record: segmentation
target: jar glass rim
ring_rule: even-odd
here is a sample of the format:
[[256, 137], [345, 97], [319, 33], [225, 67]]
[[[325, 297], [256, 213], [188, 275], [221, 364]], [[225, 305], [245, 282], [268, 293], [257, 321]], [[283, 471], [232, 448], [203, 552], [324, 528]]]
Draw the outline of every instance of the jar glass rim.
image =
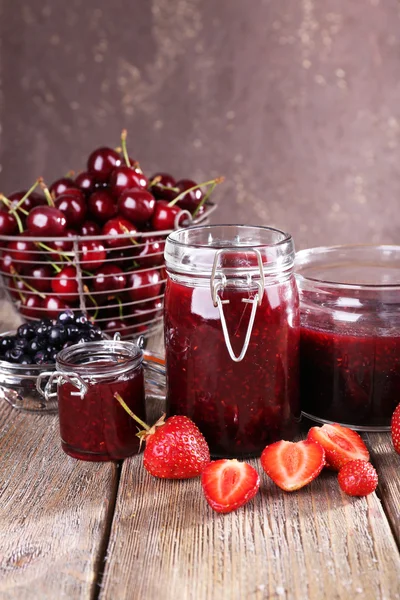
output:
[[[339, 289], [357, 289], [361, 290], [374, 289], [393, 289], [400, 288], [400, 245], [358, 244], [344, 244], [333, 246], [323, 246], [305, 249], [298, 251], [295, 258], [295, 275], [298, 283], [307, 282], [320, 284]], [[333, 270], [340, 266], [337, 258], [343, 258], [347, 255], [354, 259], [353, 269], [360, 268], [364, 265], [369, 268], [374, 267], [387, 269], [390, 263], [390, 258], [394, 259], [393, 266], [399, 274], [399, 278], [395, 282], [385, 281], [376, 282], [370, 281], [361, 281], [361, 275], [358, 281], [345, 281], [337, 277], [317, 276], [318, 266], [323, 267], [322, 258], [326, 258], [325, 267], [331, 265]], [[361, 259], [362, 255], [371, 255], [370, 262]], [[314, 276], [306, 273], [307, 268], [316, 270]], [[371, 264], [372, 257], [377, 263]], [[320, 266], [317, 261], [321, 261]]]
[[[56, 362], [56, 366], [57, 370], [73, 371], [81, 375], [95, 376], [110, 375], [117, 375], [139, 366], [143, 360], [143, 352], [135, 342], [116, 340], [100, 340], [98, 341], [76, 344], [64, 349], [57, 355]], [[80, 363], [74, 361], [83, 354], [87, 355], [93, 358], [97, 355], [105, 360], [108, 355], [118, 355], [122, 357], [122, 360], [114, 363], [102, 364], [95, 360]]]
[[231, 229], [232, 230], [240, 228], [256, 231], [267, 232], [280, 235], [282, 238], [274, 242], [258, 242], [245, 244], [229, 245], [229, 248], [234, 249], [274, 247], [290, 242], [292, 238], [291, 234], [288, 233], [276, 228], [265, 226], [238, 224], [217, 224], [213, 225], [201, 225], [194, 227], [181, 228], [172, 232], [168, 235], [167, 241], [175, 245], [186, 247], [201, 248], [208, 248], [213, 247], [206, 243], [196, 243], [188, 241], [184, 241], [180, 238], [186, 237], [190, 237], [190, 234], [200, 230], [205, 232], [207, 231], [211, 232], [221, 228]]

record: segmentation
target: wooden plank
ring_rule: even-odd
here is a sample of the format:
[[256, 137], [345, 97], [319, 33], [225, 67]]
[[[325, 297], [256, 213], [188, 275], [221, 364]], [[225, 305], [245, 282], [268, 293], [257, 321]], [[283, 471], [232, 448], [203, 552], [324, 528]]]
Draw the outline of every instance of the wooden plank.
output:
[[113, 463], [88, 463], [75, 460], [64, 454], [60, 447], [57, 416], [19, 413], [3, 402], [0, 407], [0, 451], [1, 461], [0, 494], [0, 596], [2, 600], [16, 600], [70, 598], [90, 598], [94, 596], [99, 569], [102, 563], [115, 501], [118, 478], [118, 466]]
[[400, 598], [399, 578], [400, 556], [379, 500], [375, 494], [366, 498], [349, 498], [340, 491], [335, 473], [326, 472], [308, 487], [294, 494], [283, 493], [263, 474], [258, 460], [250, 461], [260, 473], [262, 481], [261, 491], [252, 503], [235, 513], [219, 516], [209, 508], [202, 496], [199, 479], [178, 482], [156, 480], [143, 469], [141, 455], [124, 462], [108, 551], [108, 560], [102, 583], [101, 599], [128, 598], [136, 599], [161, 597], [165, 600], [233, 600], [274, 598], [279, 599], [314, 600], [360, 598], [371, 600]]
[[390, 522], [393, 533], [400, 548], [400, 456], [394, 450], [391, 439], [390, 433], [367, 433], [366, 440], [371, 452], [371, 460], [377, 470], [379, 478], [379, 482], [378, 493], [380, 497], [387, 516]]

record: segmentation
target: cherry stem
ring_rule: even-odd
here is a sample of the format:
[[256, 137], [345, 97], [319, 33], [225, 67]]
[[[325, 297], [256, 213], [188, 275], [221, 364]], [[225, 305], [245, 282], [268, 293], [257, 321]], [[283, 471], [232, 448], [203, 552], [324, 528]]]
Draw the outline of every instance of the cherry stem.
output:
[[[128, 228], [121, 224], [121, 227], [125, 234], [126, 233], [130, 233], [130, 230], [129, 232]], [[129, 238], [133, 245], [139, 245], [139, 241], [138, 243], [134, 238]]]
[[131, 168], [131, 165], [127, 151], [126, 141], [127, 137], [127, 130], [123, 129], [121, 133], [121, 144], [123, 156], [127, 166]]
[[87, 285], [84, 285], [83, 288], [84, 293], [87, 295], [92, 303], [96, 308], [95, 312], [93, 316], [93, 320], [95, 320], [97, 318], [99, 310], [99, 308], [98, 304], [93, 297]]
[[19, 208], [25, 215], [28, 215], [28, 212], [24, 209], [22, 209], [22, 205], [24, 202], [36, 188], [39, 184], [39, 180], [36, 180], [36, 181], [31, 187], [18, 202], [16, 205], [11, 207], [10, 210], [14, 215], [14, 217], [16, 212]]
[[38, 180], [40, 186], [44, 193], [47, 202], [50, 207], [54, 207], [55, 206], [54, 201], [49, 190], [42, 177]]
[[26, 302], [26, 298], [25, 297], [22, 293], [17, 287], [17, 280], [15, 276], [15, 274], [12, 275], [14, 285], [17, 291], [21, 301], [25, 303]]
[[216, 185], [223, 182], [225, 178], [223, 177], [218, 177], [218, 178], [201, 183], [191, 187], [186, 190], [182, 192], [167, 205], [170, 207], [172, 207], [178, 202], [184, 198], [186, 194], [197, 189], [201, 188], [201, 187], [210, 185], [215, 187], [215, 185]]
[[75, 171], [74, 170], [70, 170], [65, 174], [65, 178], [69, 179], [73, 179], [74, 175], [75, 175]]
[[[57, 252], [56, 249], [50, 247], [42, 242], [36, 242], [36, 246], [44, 250], [53, 254], [55, 253], [59, 255], [62, 259], [64, 259], [68, 262], [73, 263], [73, 260], [68, 256], [64, 253], [60, 252]], [[58, 267], [54, 264], [54, 263], [50, 263], [56, 270], [56, 272]], [[58, 272], [62, 271], [61, 270], [60, 268]]]
[[147, 431], [151, 430], [150, 429], [150, 428], [147, 424], [134, 414], [131, 410], [127, 405], [121, 396], [118, 392], [114, 392], [114, 397], [120, 404], [131, 417], [138, 423]]
[[193, 220], [194, 219], [202, 206], [205, 204], [213, 192], [217, 184], [217, 183], [214, 182], [214, 184], [212, 184], [203, 198], [196, 208], [192, 215]]
[[24, 280], [16, 271], [12, 266], [10, 269], [11, 274], [25, 285], [28, 289], [34, 293], [36, 293], [41, 299], [45, 299], [46, 297], [45, 295], [40, 292]]
[[124, 317], [123, 312], [123, 305], [121, 299], [119, 297], [115, 297], [115, 299], [117, 302], [119, 306], [119, 317], [122, 321]]
[[161, 181], [162, 177], [159, 175], [157, 176], [156, 176], [150, 181], [148, 186], [149, 188], [155, 185]]
[[[24, 230], [22, 222], [18, 213], [11, 210], [11, 203], [9, 199], [7, 198], [2, 194], [0, 194], [0, 201], [8, 208], [10, 213], [13, 215], [17, 223], [18, 229], [20, 234], [21, 233], [22, 234]], [[25, 211], [22, 211], [27, 214], [29, 214]]]

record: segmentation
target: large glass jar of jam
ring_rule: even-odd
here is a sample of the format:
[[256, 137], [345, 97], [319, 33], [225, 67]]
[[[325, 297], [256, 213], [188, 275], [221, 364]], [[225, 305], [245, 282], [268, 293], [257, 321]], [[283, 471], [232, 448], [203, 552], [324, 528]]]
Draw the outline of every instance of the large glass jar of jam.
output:
[[300, 294], [301, 310], [301, 339], [300, 350], [302, 408], [305, 415], [319, 422], [336, 422], [361, 430], [381, 430], [389, 428], [392, 414], [400, 399], [400, 246], [342, 246], [338, 247], [316, 248], [299, 252], [296, 258], [296, 275]]
[[165, 254], [168, 277], [165, 296], [165, 334], [168, 414], [186, 414], [197, 424], [208, 442], [212, 456], [258, 456], [267, 444], [280, 438], [291, 439], [296, 432], [299, 418], [298, 384], [299, 309], [297, 290], [293, 273], [294, 245], [290, 235], [271, 228], [230, 225], [192, 227], [174, 232], [167, 238]]
[[[75, 345], [61, 351], [56, 358], [56, 371], [42, 374], [41, 379], [50, 376], [45, 389], [46, 397], [51, 394], [52, 384], [57, 381], [59, 419], [62, 449], [73, 458], [90, 461], [99, 461], [120, 460], [135, 454], [140, 449], [136, 423], [116, 399], [114, 394], [118, 393], [132, 411], [142, 420], [146, 420], [142, 349], [132, 342], [103, 340], [99, 341]], [[41, 390], [40, 380], [37, 387]]]

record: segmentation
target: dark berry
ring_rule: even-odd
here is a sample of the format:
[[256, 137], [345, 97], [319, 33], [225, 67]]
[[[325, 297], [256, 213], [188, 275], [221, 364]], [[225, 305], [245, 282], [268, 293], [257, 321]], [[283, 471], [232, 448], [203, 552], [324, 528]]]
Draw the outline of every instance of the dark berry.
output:
[[57, 319], [58, 324], [66, 325], [75, 323], [75, 317], [73, 311], [69, 310], [68, 310], [66, 311], [65, 311], [60, 314], [59, 315]]
[[0, 353], [3, 354], [8, 350], [12, 348], [13, 346], [13, 338], [9, 336], [5, 336], [0, 339]]
[[20, 325], [17, 330], [17, 335], [22, 338], [24, 338], [28, 340], [32, 339], [35, 335], [35, 331], [34, 327], [30, 324], [29, 323], [25, 323], [25, 324]]
[[47, 361], [47, 355], [45, 351], [44, 350], [40, 350], [34, 355], [33, 360], [35, 364], [45, 364]]
[[19, 357], [18, 362], [20, 364], [31, 364], [32, 362], [32, 361], [31, 357], [27, 354], [23, 354]]
[[34, 354], [45, 347], [47, 343], [47, 336], [43, 336], [39, 337], [36, 337], [31, 340], [30, 341], [27, 350], [30, 354]]
[[51, 345], [60, 348], [65, 342], [67, 337], [65, 327], [62, 325], [57, 325], [50, 328], [48, 336], [48, 340]]
[[13, 348], [18, 349], [25, 351], [26, 351], [29, 345], [29, 343], [28, 339], [24, 338], [16, 337], [14, 340], [13, 344]]

